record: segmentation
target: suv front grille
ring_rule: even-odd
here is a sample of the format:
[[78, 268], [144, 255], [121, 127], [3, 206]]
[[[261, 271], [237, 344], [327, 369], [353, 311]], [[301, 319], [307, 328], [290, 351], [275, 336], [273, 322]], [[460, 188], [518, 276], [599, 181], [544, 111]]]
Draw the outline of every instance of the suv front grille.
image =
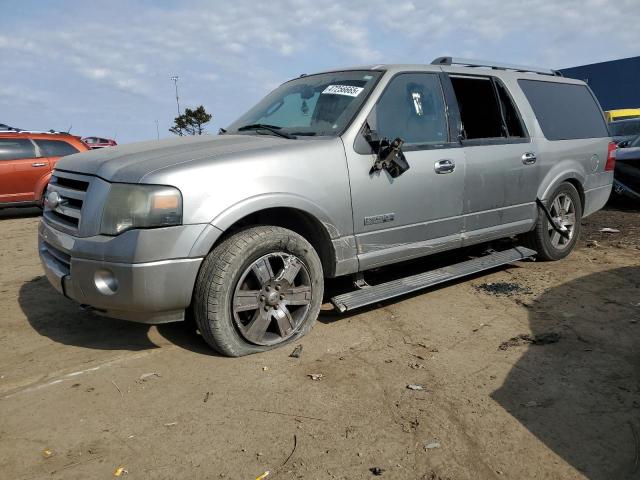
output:
[[57, 192], [60, 198], [60, 203], [53, 208], [46, 205], [44, 212], [44, 217], [58, 228], [77, 235], [82, 215], [82, 209], [84, 202], [85, 196], [90, 184], [90, 177], [58, 171], [54, 171], [47, 190], [47, 195], [51, 192]]

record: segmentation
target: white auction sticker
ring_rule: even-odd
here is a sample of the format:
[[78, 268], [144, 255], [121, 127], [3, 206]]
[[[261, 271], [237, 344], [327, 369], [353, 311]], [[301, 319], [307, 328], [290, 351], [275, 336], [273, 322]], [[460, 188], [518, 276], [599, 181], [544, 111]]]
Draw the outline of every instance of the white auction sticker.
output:
[[321, 94], [328, 94], [343, 95], [347, 96], [356, 97], [362, 92], [363, 88], [354, 86], [344, 85], [328, 85]]

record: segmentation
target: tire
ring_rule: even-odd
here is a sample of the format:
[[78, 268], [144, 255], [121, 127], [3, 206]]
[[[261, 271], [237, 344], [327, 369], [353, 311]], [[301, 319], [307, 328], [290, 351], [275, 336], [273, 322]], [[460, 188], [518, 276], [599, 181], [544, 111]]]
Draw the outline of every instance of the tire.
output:
[[284, 228], [269, 226], [257, 226], [235, 233], [215, 247], [204, 260], [197, 278], [194, 290], [192, 310], [197, 326], [206, 342], [220, 354], [235, 357], [261, 352], [288, 344], [307, 334], [315, 324], [323, 298], [324, 284], [322, 265], [317, 253], [308, 241], [293, 231]]
[[[571, 183], [561, 183], [553, 193], [547, 207], [552, 216], [558, 218], [564, 227], [568, 229], [570, 236], [568, 241], [560, 236], [552, 227], [544, 211], [538, 206], [538, 220], [534, 229], [521, 237], [524, 243], [528, 247], [537, 251], [537, 259], [545, 261], [555, 261], [566, 257], [573, 250], [580, 234], [581, 227], [580, 222], [582, 215], [582, 203], [577, 189]], [[567, 204], [567, 198], [570, 202], [570, 207], [565, 214], [564, 209]]]

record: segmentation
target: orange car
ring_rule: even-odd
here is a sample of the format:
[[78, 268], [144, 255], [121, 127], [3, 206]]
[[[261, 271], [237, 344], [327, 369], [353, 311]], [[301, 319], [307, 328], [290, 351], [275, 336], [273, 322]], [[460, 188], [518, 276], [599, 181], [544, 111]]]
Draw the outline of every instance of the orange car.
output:
[[39, 133], [20, 131], [18, 132], [0, 132], [0, 208], [20, 206], [42, 205], [43, 197], [53, 169], [57, 161], [61, 157], [90, 149], [78, 137], [64, 133]]

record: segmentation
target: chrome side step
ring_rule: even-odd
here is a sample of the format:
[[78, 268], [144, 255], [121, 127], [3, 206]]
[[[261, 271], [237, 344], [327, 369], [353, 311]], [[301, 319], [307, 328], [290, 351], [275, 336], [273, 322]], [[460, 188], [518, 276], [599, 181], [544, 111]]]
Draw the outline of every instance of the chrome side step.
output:
[[330, 302], [341, 312], [351, 310], [377, 302], [382, 301], [476, 273], [535, 256], [537, 252], [528, 248], [520, 246], [494, 253], [445, 267], [369, 287], [333, 297]]

